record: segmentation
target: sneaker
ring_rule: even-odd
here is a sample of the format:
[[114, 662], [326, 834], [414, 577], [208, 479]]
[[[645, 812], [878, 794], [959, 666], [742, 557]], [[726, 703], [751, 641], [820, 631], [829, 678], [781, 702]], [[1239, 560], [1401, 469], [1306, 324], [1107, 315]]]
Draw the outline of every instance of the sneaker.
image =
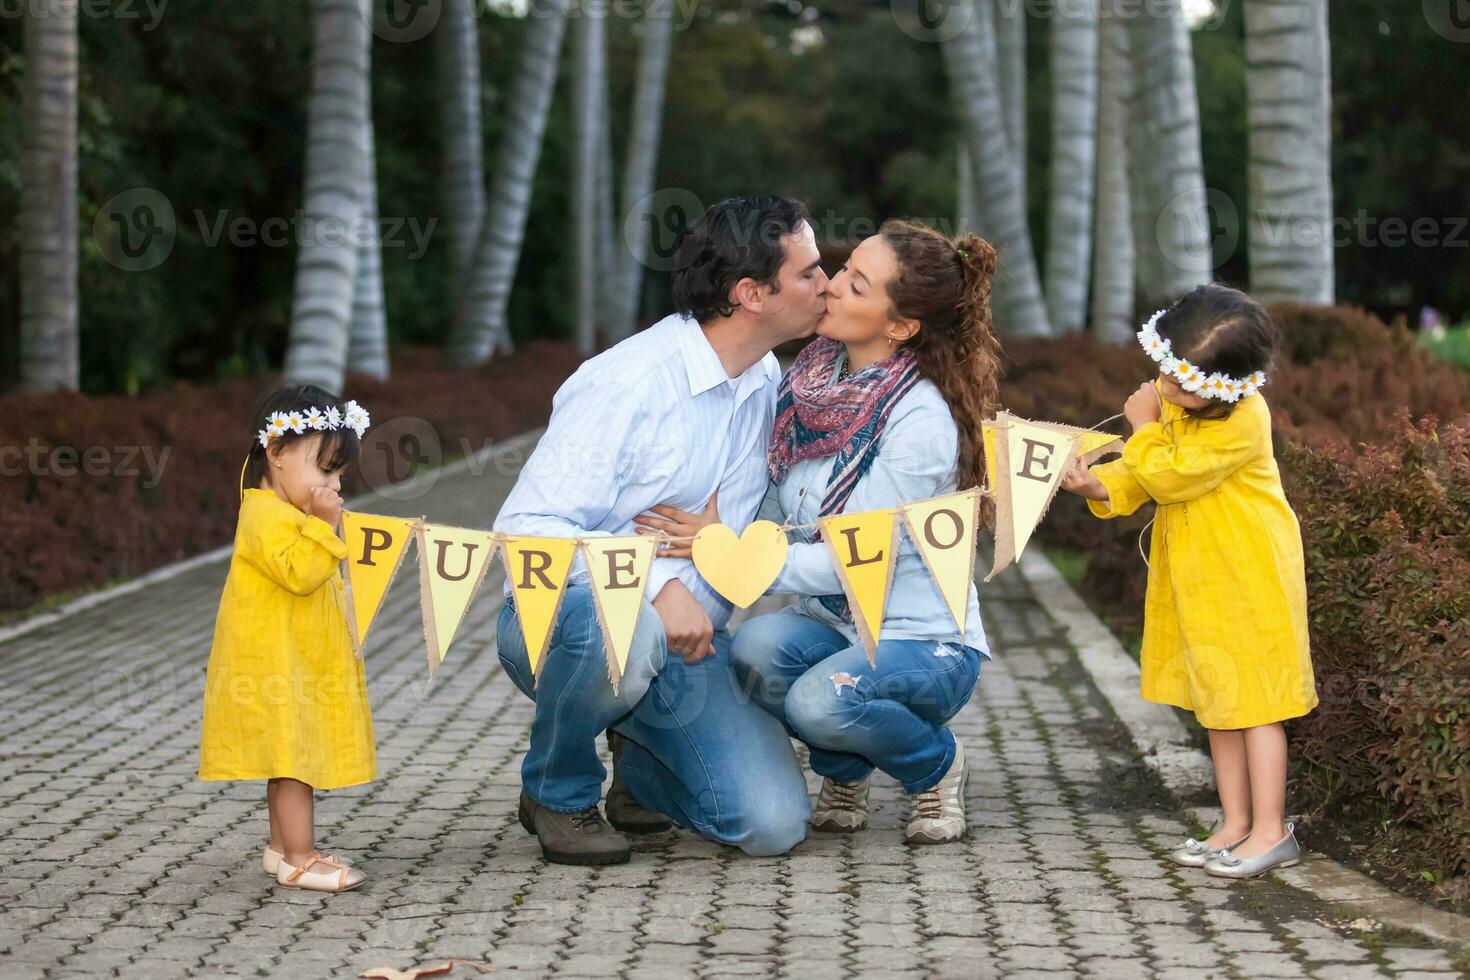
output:
[[538, 837], [544, 858], [553, 863], [576, 865], [600, 865], [626, 863], [630, 860], [631, 850], [625, 837], [608, 824], [597, 806], [571, 813], [550, 810], [538, 804], [523, 791], [520, 797], [518, 816], [524, 829]]
[[905, 831], [905, 842], [912, 844], [935, 844], [952, 842], [960, 839], [965, 834], [964, 789], [967, 773], [962, 743], [956, 740], [954, 759], [950, 769], [936, 786], [911, 796], [911, 816]]
[[868, 822], [868, 807], [869, 781], [865, 779], [857, 782], [846, 783], [824, 778], [817, 802], [813, 810], [811, 825], [815, 831], [833, 833], [854, 833], [865, 828]]

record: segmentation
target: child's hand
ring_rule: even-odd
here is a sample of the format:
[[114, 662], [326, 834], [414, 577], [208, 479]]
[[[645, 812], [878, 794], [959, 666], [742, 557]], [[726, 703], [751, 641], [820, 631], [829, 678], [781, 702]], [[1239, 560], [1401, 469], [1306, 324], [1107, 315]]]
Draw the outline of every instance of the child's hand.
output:
[[1144, 425], [1159, 420], [1161, 413], [1158, 394], [1153, 382], [1145, 382], [1128, 399], [1124, 408], [1125, 417], [1135, 431]]
[[1110, 495], [1102, 483], [1082, 461], [1080, 457], [1074, 457], [1062, 476], [1061, 481], [1062, 488], [1089, 499], [1107, 501]]
[[309, 508], [309, 514], [317, 517], [326, 523], [335, 530], [340, 520], [342, 505], [342, 499], [340, 494], [328, 487], [313, 487], [310, 493]]

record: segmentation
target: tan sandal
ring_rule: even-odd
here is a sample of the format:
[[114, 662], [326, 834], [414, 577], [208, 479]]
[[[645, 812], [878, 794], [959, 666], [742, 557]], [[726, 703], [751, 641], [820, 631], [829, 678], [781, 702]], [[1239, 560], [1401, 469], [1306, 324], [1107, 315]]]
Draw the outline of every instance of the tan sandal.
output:
[[[264, 873], [273, 878], [277, 877], [280, 865], [284, 857], [283, 852], [274, 849], [267, 845], [262, 854], [262, 868]], [[332, 853], [329, 857], [338, 861], [344, 866], [352, 868], [352, 861]]]
[[[328, 892], [343, 892], [361, 885], [366, 879], [364, 872], [348, 867], [334, 857], [314, 852], [301, 867], [293, 867], [283, 858], [280, 863], [277, 879], [278, 884], [285, 887]], [[336, 870], [328, 872], [316, 872], [308, 870], [317, 863], [327, 864]]]

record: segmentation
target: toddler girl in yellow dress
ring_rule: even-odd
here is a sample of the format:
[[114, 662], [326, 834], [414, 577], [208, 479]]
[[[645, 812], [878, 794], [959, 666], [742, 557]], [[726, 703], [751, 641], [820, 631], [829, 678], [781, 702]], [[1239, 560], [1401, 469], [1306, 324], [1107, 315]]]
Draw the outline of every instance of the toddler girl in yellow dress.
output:
[[366, 411], [313, 385], [284, 387], [263, 397], [254, 410], [252, 426], [262, 425], [242, 470], [240, 511], [231, 562], [219, 610], [207, 672], [199, 771], [201, 780], [266, 780], [271, 840], [262, 857], [263, 869], [285, 887], [341, 892], [362, 884], [366, 875], [339, 858], [317, 852], [314, 834], [314, 791], [364, 783], [376, 777], [375, 750], [363, 663], [354, 652], [344, 617], [345, 595], [339, 564], [348, 552], [335, 532], [341, 516], [341, 480], [344, 470], [358, 458], [361, 437], [370, 422]]
[[1133, 429], [1121, 459], [1089, 469], [1074, 463], [1062, 486], [1088, 498], [1091, 511], [1102, 519], [1131, 514], [1149, 500], [1157, 504], [1152, 538], [1141, 661], [1143, 698], [1188, 709], [1208, 731], [1223, 814], [1222, 825], [1204, 842], [1188, 840], [1170, 856], [1177, 863], [1223, 877], [1242, 878], [1298, 863], [1301, 856], [1292, 825], [1284, 823], [1287, 751], [1283, 720], [1307, 714], [1317, 703], [1309, 647], [1303, 548], [1297, 519], [1284, 494], [1273, 453], [1270, 412], [1260, 393], [1280, 337], [1265, 310], [1243, 292], [1211, 283], [1198, 288], [1152, 318], [1137, 335], [1146, 352], [1159, 364], [1159, 378], [1140, 387], [1128, 400], [1124, 412]]

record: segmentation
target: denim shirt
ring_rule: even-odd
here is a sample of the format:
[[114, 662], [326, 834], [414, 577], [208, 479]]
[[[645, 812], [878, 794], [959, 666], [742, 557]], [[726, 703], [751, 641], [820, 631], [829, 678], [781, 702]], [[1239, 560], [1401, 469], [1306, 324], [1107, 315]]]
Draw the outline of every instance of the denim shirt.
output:
[[[957, 488], [958, 429], [937, 386], [923, 379], [894, 405], [871, 467], [855, 487], [845, 507], [846, 514], [881, 509], [951, 493]], [[965, 634], [961, 636], [942, 596], [904, 527], [899, 530], [900, 547], [879, 639], [925, 639], [963, 643], [990, 657], [981, 618], [975, 581], [970, 582]], [[787, 563], [767, 594], [796, 594], [800, 611], [838, 630], [856, 644], [855, 626], [836, 617], [814, 597], [842, 594], [842, 587], [826, 541], [813, 541], [814, 530], [790, 530]], [[798, 461], [781, 484], [770, 484], [759, 517], [780, 523], [816, 524], [834, 456]]]

